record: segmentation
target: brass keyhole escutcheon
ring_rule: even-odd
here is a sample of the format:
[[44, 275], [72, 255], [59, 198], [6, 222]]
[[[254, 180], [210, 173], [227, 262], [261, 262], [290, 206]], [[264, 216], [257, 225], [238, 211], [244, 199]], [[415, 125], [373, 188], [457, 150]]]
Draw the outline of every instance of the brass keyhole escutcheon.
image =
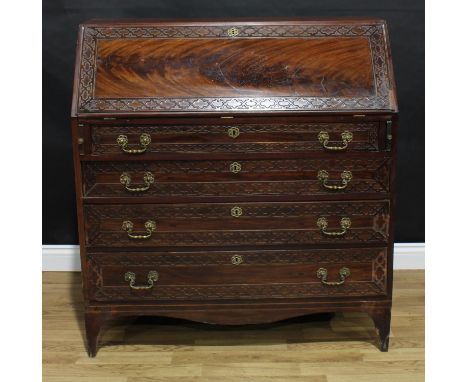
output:
[[238, 173], [240, 172], [242, 168], [241, 164], [237, 162], [234, 162], [230, 164], [230, 171], [233, 173]]
[[244, 261], [242, 256], [240, 255], [234, 255], [231, 257], [231, 261], [233, 265], [240, 265]]
[[229, 37], [235, 37], [239, 34], [239, 30], [237, 28], [233, 27], [229, 28], [231, 29], [228, 29], [227, 33]]
[[243, 213], [243, 211], [241, 207], [236, 206], [231, 209], [231, 215], [232, 217], [236, 217], [236, 218], [241, 216]]
[[229, 137], [234, 139], [238, 137], [240, 135], [240, 131], [239, 128], [235, 127], [230, 127], [228, 130], [228, 135]]

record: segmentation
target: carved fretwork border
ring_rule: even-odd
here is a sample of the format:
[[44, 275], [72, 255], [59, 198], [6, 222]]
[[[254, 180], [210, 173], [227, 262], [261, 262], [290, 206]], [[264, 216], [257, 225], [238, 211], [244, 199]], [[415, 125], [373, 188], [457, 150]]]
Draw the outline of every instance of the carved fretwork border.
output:
[[369, 42], [374, 70], [375, 96], [349, 98], [343, 97], [238, 97], [160, 98], [98, 99], [94, 97], [95, 67], [97, 41], [101, 39], [134, 38], [159, 38], [163, 39], [180, 38], [229, 38], [227, 32], [230, 26], [158, 26], [118, 27], [85, 27], [82, 45], [79, 80], [78, 111], [86, 113], [113, 112], [183, 111], [214, 111], [311, 110], [330, 110], [389, 109], [389, 91], [390, 87], [388, 73], [384, 26], [380, 25], [254, 25], [236, 26], [239, 32], [236, 38], [285, 37], [315, 38], [336, 36], [343, 37], [366, 37]]

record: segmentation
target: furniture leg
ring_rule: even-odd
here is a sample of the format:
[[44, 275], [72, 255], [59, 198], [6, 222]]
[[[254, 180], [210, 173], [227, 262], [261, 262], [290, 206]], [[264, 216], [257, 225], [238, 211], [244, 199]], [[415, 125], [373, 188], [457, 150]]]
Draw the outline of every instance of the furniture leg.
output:
[[97, 352], [97, 346], [99, 334], [102, 327], [106, 319], [106, 317], [103, 313], [99, 312], [85, 312], [85, 324], [87, 343], [87, 349], [89, 357], [95, 357]]
[[391, 310], [389, 307], [384, 309], [377, 309], [369, 311], [369, 314], [373, 320], [375, 326], [378, 331], [379, 339], [379, 347], [380, 351], [384, 352], [388, 352], [391, 315]]

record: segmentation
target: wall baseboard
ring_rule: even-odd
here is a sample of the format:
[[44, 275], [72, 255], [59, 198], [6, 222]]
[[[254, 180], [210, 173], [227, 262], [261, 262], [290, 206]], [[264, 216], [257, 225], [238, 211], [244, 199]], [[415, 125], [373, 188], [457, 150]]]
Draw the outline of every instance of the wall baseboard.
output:
[[[42, 271], [80, 271], [81, 269], [79, 254], [79, 245], [43, 245], [42, 250]], [[394, 260], [394, 269], [425, 269], [425, 243], [395, 243]]]

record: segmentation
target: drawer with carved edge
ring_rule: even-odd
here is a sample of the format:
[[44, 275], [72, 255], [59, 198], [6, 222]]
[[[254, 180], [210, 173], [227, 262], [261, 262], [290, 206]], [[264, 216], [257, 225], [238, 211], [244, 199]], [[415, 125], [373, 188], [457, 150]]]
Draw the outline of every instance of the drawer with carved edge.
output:
[[333, 196], [347, 194], [385, 194], [389, 192], [391, 159], [380, 155], [367, 157], [353, 158], [348, 157], [311, 159], [289, 159], [237, 160], [202, 160], [106, 162], [82, 162], [83, 178], [83, 193], [85, 197], [143, 197], [148, 196], [166, 198], [185, 197], [260, 196], [266, 195], [295, 196], [315, 196], [319, 194]]
[[272, 250], [247, 251], [181, 252], [160, 253], [154, 252], [98, 253], [92, 252], [88, 254], [88, 274], [90, 275], [88, 291], [90, 300], [101, 301], [154, 301], [209, 300], [291, 298], [385, 296], [387, 292], [387, 248], [349, 248], [343, 249]]
[[113, 125], [91, 124], [87, 127], [90, 129], [89, 136], [91, 141], [87, 153], [93, 155], [115, 154], [117, 158], [156, 153], [243, 153], [294, 152], [373, 152], [386, 150], [385, 134], [382, 121], [363, 121], [361, 122], [322, 122], [269, 124], [248, 124], [238, 123], [228, 124], [184, 125], [160, 124]]
[[319, 244], [385, 243], [389, 236], [389, 222], [390, 204], [388, 200], [362, 201], [319, 202], [249, 203], [165, 204], [136, 204], [116, 205], [92, 204], [84, 205], [84, 215], [86, 235], [86, 245], [92, 247], [109, 247], [214, 246], [262, 245]]

